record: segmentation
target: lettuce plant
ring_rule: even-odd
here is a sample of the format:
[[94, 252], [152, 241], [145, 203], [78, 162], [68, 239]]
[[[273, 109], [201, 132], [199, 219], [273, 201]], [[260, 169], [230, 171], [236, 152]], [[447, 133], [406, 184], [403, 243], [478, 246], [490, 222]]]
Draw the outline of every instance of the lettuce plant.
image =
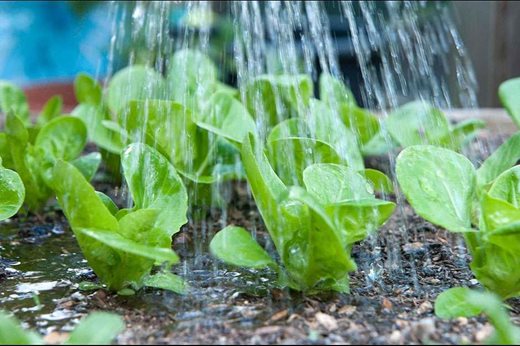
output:
[[501, 102], [519, 129], [520, 127], [520, 78], [515, 78], [504, 82], [501, 84], [498, 91]]
[[445, 115], [442, 111], [422, 101], [415, 101], [404, 105], [391, 112], [385, 120], [385, 125], [393, 141], [403, 148], [413, 145], [426, 144], [441, 146], [456, 151], [460, 151], [464, 145], [476, 135], [478, 130], [486, 126], [484, 121], [476, 119], [471, 119], [464, 121], [452, 126]]
[[[52, 195], [52, 189], [48, 186], [52, 167], [56, 161], [61, 159], [69, 161], [80, 169], [85, 176], [91, 179], [97, 170], [101, 159], [98, 153], [92, 153], [83, 157], [79, 157], [85, 147], [87, 139], [85, 126], [81, 120], [66, 116], [62, 116], [62, 99], [58, 95], [49, 99], [36, 119], [35, 124], [31, 121], [28, 103], [23, 91], [14, 85], [6, 82], [0, 82], [0, 108], [5, 114], [4, 132], [0, 132], [0, 156], [4, 167], [16, 171], [23, 183], [25, 192], [25, 203], [31, 211], [39, 211]], [[16, 191], [22, 191], [17, 186]], [[24, 196], [18, 193], [17, 197]], [[7, 174], [12, 176], [12, 172]]]
[[25, 198], [25, 189], [22, 181], [20, 177], [17, 173], [2, 166], [1, 157], [0, 158], [0, 222], [15, 215], [21, 207]]
[[106, 90], [106, 97], [103, 97], [103, 90], [93, 79], [85, 75], [78, 76], [76, 80], [76, 94], [81, 103], [73, 112], [87, 123], [90, 138], [102, 149], [117, 155], [126, 144], [137, 142], [145, 143], [155, 148], [169, 158], [194, 193], [189, 195], [194, 203], [205, 203], [215, 199], [220, 202], [211, 192], [213, 183], [243, 177], [243, 171], [237, 159], [240, 155], [237, 145], [248, 131], [254, 131], [254, 122], [244, 106], [236, 99], [236, 90], [218, 81], [214, 64], [200, 52], [189, 50], [180, 50], [173, 55], [169, 62], [168, 75], [164, 77], [148, 67], [136, 65], [127, 67], [114, 75]]
[[[74, 84], [75, 95], [79, 105], [72, 111], [72, 115], [79, 117], [86, 124], [89, 140], [95, 143], [101, 150], [105, 152], [105, 156], [108, 154], [119, 155], [124, 146], [118, 133], [106, 125], [106, 122], [113, 119], [108, 106], [103, 97], [103, 91], [101, 85], [91, 77], [82, 73], [77, 75]], [[123, 101], [125, 95], [121, 95]]]
[[0, 81], [0, 112], [7, 113], [11, 112], [19, 117], [30, 133], [34, 133], [32, 136], [33, 138], [39, 129], [48, 122], [61, 115], [63, 101], [61, 97], [57, 95], [52, 97], [46, 102], [36, 120], [36, 124], [32, 124], [30, 114], [29, 105], [26, 96], [22, 89], [11, 83], [4, 81]]
[[50, 177], [50, 169], [58, 159], [69, 161], [75, 165], [90, 179], [96, 172], [101, 159], [99, 153], [92, 153], [85, 156], [79, 157], [85, 147], [87, 139], [85, 126], [81, 120], [66, 116], [60, 116], [61, 109], [59, 99], [55, 98], [49, 101], [38, 118], [36, 124], [29, 124], [12, 111], [8, 111], [5, 123], [5, 132], [0, 133], [0, 153], [5, 167], [16, 171], [20, 176], [25, 187], [25, 203], [31, 211], [39, 211], [53, 194], [48, 184]]
[[[108, 196], [96, 192], [75, 166], [62, 160], [58, 161], [52, 172], [52, 185], [61, 206], [77, 239], [81, 249], [89, 264], [100, 279], [110, 290], [117, 291], [130, 287], [136, 289], [146, 286], [168, 289], [177, 292], [184, 292], [185, 285], [183, 280], [169, 272], [169, 267], [178, 261], [178, 257], [171, 249], [171, 237], [186, 223], [187, 195], [185, 188], [174, 167], [160, 153], [144, 144], [132, 144], [126, 148], [121, 156], [121, 162], [125, 178], [134, 202], [133, 208], [119, 210]], [[157, 273], [151, 273], [158, 265], [164, 265]]]
[[287, 286], [300, 291], [313, 292], [324, 290], [348, 291], [349, 287], [348, 273], [356, 269], [356, 265], [350, 256], [352, 244], [363, 239], [383, 224], [392, 213], [395, 205], [391, 202], [376, 199], [371, 186], [366, 179], [347, 166], [335, 164], [317, 164], [309, 166], [303, 172], [304, 188], [296, 186], [289, 187], [283, 183], [273, 170], [264, 152], [253, 135], [249, 135], [243, 142], [241, 152], [244, 166], [256, 203], [278, 253], [279, 262], [272, 258], [257, 244], [247, 231], [239, 227], [230, 226], [217, 233], [210, 244], [211, 251], [215, 256], [228, 264], [253, 268], [271, 267], [278, 272], [280, 285]]
[[[119, 316], [111, 313], [103, 312], [93, 312], [81, 320], [71, 333], [63, 344], [68, 345], [108, 345], [124, 330], [125, 326], [123, 319]], [[35, 332], [30, 330], [24, 330], [16, 319], [5, 312], [0, 310], [0, 344], [7, 345], [40, 345], [44, 344], [43, 338]]]
[[309, 105], [309, 101], [313, 95], [313, 86], [312, 79], [307, 75], [301, 74], [299, 75], [261, 75], [255, 78], [246, 85], [245, 90], [245, 102], [246, 106], [255, 119], [260, 129], [265, 133], [273, 126], [286, 119], [297, 116]]
[[517, 133], [503, 144], [476, 170], [473, 165], [466, 157], [448, 149], [426, 145], [414, 146], [404, 149], [397, 158], [396, 170], [397, 178], [402, 190], [409, 202], [418, 214], [427, 220], [450, 231], [463, 234], [473, 259], [471, 267], [477, 279], [488, 289], [498, 294], [504, 299], [520, 295], [520, 273], [517, 269], [520, 265], [520, 198], [520, 166], [514, 166], [520, 157], [520, 133]]
[[478, 131], [486, 125], [484, 121], [476, 119], [470, 119], [452, 126], [443, 112], [427, 103], [420, 101], [410, 102], [394, 110], [385, 118], [380, 119], [366, 110], [358, 106], [350, 90], [339, 80], [327, 74], [321, 74], [320, 79], [320, 97], [326, 103], [339, 115], [345, 125], [357, 135], [361, 150], [364, 155], [376, 155], [383, 154], [395, 147], [399, 146], [404, 148], [412, 145], [427, 144], [442, 146], [459, 152], [464, 145], [474, 137]]
[[378, 117], [367, 110], [359, 107], [352, 92], [338, 79], [327, 73], [321, 73], [319, 81], [319, 94], [322, 101], [329, 106], [331, 110], [338, 114], [345, 126], [357, 136], [359, 144], [361, 148], [370, 141], [378, 138], [377, 134], [380, 132], [380, 121]]
[[81, 120], [71, 117], [59, 117], [47, 123], [37, 131], [35, 138], [31, 138], [29, 130], [17, 116], [8, 112], [5, 127], [5, 145], [2, 149], [5, 166], [14, 170], [20, 175], [25, 187], [25, 203], [31, 211], [37, 211], [41, 209], [52, 195], [52, 191], [49, 182], [52, 167], [57, 160], [66, 160], [77, 166], [88, 179], [93, 177], [99, 165], [101, 159], [98, 153], [93, 153], [79, 158], [86, 144], [86, 129]]
[[308, 113], [303, 117], [291, 118], [280, 123], [273, 128], [267, 139], [267, 156], [277, 174], [286, 185], [303, 185], [303, 170], [312, 163], [330, 163], [346, 165], [374, 183], [376, 190], [384, 192], [392, 192], [392, 183], [385, 175], [376, 170], [365, 168], [355, 135], [352, 130], [346, 127], [339, 119], [335, 119], [334, 115], [329, 106], [319, 100], [311, 99]]
[[489, 292], [484, 292], [473, 290], [466, 288], [461, 287], [450, 289], [440, 294], [435, 301], [435, 313], [439, 318], [448, 319], [460, 317], [471, 317], [479, 315], [483, 313], [487, 315], [490, 322], [495, 328], [494, 332], [485, 342], [485, 344], [496, 345], [514, 345], [520, 343], [520, 328], [516, 326], [511, 322], [507, 312], [500, 298]]
[[13, 84], [6, 81], [0, 81], [0, 111], [6, 114], [9, 112], [15, 113], [26, 125], [30, 125], [30, 115], [29, 106], [25, 94], [22, 89]]

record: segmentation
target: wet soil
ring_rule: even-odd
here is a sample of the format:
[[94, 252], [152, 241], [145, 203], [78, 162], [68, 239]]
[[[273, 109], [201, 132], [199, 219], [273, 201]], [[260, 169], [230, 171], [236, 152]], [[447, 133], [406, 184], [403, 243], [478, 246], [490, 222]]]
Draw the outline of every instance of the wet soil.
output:
[[[0, 308], [11, 311], [29, 327], [37, 328], [51, 342], [59, 341], [83, 315], [91, 311], [104, 310], [116, 312], [124, 317], [128, 328], [116, 339], [119, 344], [263, 344], [269, 343], [292, 344], [359, 344], [425, 344], [434, 343], [453, 344], [482, 342], [492, 330], [484, 317], [445, 321], [433, 316], [433, 303], [438, 293], [455, 286], [479, 287], [469, 268], [470, 259], [462, 239], [434, 226], [418, 217], [406, 203], [399, 201], [401, 205], [377, 235], [355, 246], [352, 254], [358, 264], [358, 271], [351, 274], [351, 294], [326, 293], [314, 297], [276, 287], [274, 273], [239, 270], [220, 264], [207, 254], [207, 245], [213, 234], [227, 224], [241, 225], [254, 232], [261, 243], [272, 251], [271, 243], [245, 184], [236, 184], [228, 191], [231, 202], [227, 210], [212, 209], [203, 220], [193, 220], [176, 236], [173, 247], [184, 261], [173, 269], [188, 280], [191, 286], [189, 293], [183, 296], [164, 291], [145, 289], [132, 296], [118, 296], [101, 289], [89, 291], [81, 290], [83, 281], [96, 283], [96, 278], [85, 261], [61, 212], [52, 208], [42, 216], [18, 216], [0, 225]], [[511, 300], [512, 319], [520, 323], [520, 300]], [[104, 183], [98, 182], [97, 187], [121, 199], [121, 190], [112, 190]]]

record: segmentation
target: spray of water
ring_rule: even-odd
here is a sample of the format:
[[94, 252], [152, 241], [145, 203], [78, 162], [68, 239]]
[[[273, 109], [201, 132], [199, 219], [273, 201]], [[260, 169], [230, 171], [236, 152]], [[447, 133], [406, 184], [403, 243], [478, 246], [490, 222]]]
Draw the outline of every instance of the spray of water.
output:
[[[365, 2], [339, 1], [334, 4], [341, 11], [342, 23], [348, 30], [356, 61], [362, 77], [360, 85], [350, 85], [353, 89], [359, 89], [364, 105], [384, 118], [390, 110], [409, 101], [422, 100], [442, 109], [477, 107], [475, 75], [461, 39], [457, 32], [449, 5], [439, 2]], [[248, 86], [263, 76], [288, 76], [309, 75], [316, 86], [320, 73], [330, 74], [349, 85], [348, 81], [342, 76], [325, 6], [319, 2], [285, 1], [233, 1], [223, 10], [219, 8], [219, 16], [229, 18], [233, 28], [232, 55], [235, 77], [231, 79], [239, 91], [243, 103], [252, 102], [256, 124], [261, 138], [266, 138], [272, 126], [269, 111], [263, 108], [260, 95], [249, 95]], [[215, 3], [204, 1], [190, 1], [180, 4], [168, 2], [138, 2], [133, 5], [116, 2], [112, 3], [113, 33], [110, 53], [111, 69], [108, 76], [124, 65], [141, 64], [151, 67], [163, 75], [167, 74], [174, 52], [188, 49], [210, 54], [213, 43], [211, 23], [215, 18]], [[384, 242], [388, 255], [384, 260], [381, 253], [382, 241], [376, 234], [367, 240], [372, 250], [372, 259], [362, 269], [367, 275], [367, 285], [377, 281], [381, 270], [400, 271], [402, 267], [401, 248], [408, 239], [403, 196], [397, 194], [401, 222], [396, 232], [389, 232]], [[195, 238], [195, 264], [202, 265], [207, 243], [216, 229], [227, 224], [228, 210], [225, 203], [213, 215], [219, 215], [218, 226], [213, 225], [205, 218], [196, 218], [192, 209], [191, 237]], [[311, 132], [316, 130], [319, 117], [311, 116], [312, 108], [297, 87], [297, 108], [310, 122]], [[290, 117], [291, 111], [283, 101], [280, 92], [275, 91], [276, 123]], [[217, 182], [214, 186], [212, 196], [231, 195], [231, 184]], [[183, 10], [183, 16], [176, 27], [171, 24], [172, 12]], [[195, 94], [200, 100], [206, 93], [204, 81], [200, 80]], [[187, 93], [177, 96], [176, 102], [193, 106]], [[397, 151], [390, 151], [388, 157], [392, 172]], [[334, 114], [333, 120], [340, 126], [341, 119], [336, 107], [331, 107]], [[167, 99], [172, 99], [172, 90], [167, 87], [161, 96]], [[351, 143], [336, 137], [344, 151]], [[177, 79], [189, 78], [178, 74]], [[153, 90], [144, 85], [144, 90]], [[175, 136], [186, 136], [175, 132]], [[191, 61], [184, 61], [187, 67]], [[194, 157], [187, 155], [189, 161]]]

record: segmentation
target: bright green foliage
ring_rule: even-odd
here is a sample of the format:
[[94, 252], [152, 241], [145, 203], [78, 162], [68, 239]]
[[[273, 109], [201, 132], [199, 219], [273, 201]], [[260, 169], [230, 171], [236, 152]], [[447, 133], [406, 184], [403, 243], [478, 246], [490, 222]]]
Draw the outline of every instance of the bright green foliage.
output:
[[[36, 120], [35, 124], [32, 124], [29, 115], [29, 107], [25, 96], [22, 90], [8, 83], [0, 82], [0, 110], [6, 112], [4, 131], [0, 133], [0, 156], [5, 167], [15, 171], [20, 177], [25, 189], [25, 203], [31, 211], [39, 211], [46, 203], [53, 193], [48, 185], [52, 168], [57, 160], [64, 160], [72, 162], [79, 167], [90, 180], [96, 172], [101, 160], [99, 154], [93, 153], [83, 158], [79, 157], [87, 143], [87, 131], [82, 121], [72, 117], [62, 116], [62, 100], [60, 96], [55, 96], [48, 100]], [[19, 191], [16, 198], [24, 195]], [[15, 203], [8, 208], [13, 208], [18, 204]], [[17, 186], [16, 190], [21, 191]]]
[[498, 148], [485, 160], [477, 171], [477, 182], [479, 186], [484, 186], [493, 182], [502, 172], [516, 164], [520, 157], [520, 132], [513, 135]]
[[194, 120], [199, 127], [222, 137], [234, 143], [241, 143], [245, 136], [250, 132], [254, 132], [256, 127], [253, 119], [249, 114], [247, 110], [242, 103], [224, 91], [219, 91], [210, 98], [207, 111], [196, 114]]
[[326, 104], [318, 100], [312, 99], [310, 103], [309, 111], [305, 119], [301, 117], [285, 120], [273, 128], [267, 139], [267, 151], [269, 159], [275, 170], [284, 183], [302, 185], [302, 174], [304, 169], [312, 163], [334, 163], [346, 165], [357, 171], [364, 171], [364, 165], [354, 133], [345, 126], [334, 114]]
[[[106, 152], [118, 155], [126, 145], [137, 142], [145, 143], [155, 148], [172, 162], [187, 184], [193, 186], [193, 203], [220, 202], [219, 196], [213, 196], [211, 185], [216, 182], [243, 177], [243, 170], [237, 159], [240, 155], [238, 148], [241, 140], [249, 132], [255, 132], [255, 123], [245, 107], [234, 97], [238, 94], [236, 90], [218, 81], [215, 67], [209, 58], [199, 52], [190, 50], [180, 50], [174, 54], [168, 63], [169, 68], [166, 79], [147, 67], [135, 65], [117, 73], [109, 84], [106, 103], [102, 97], [102, 89], [98, 83], [86, 75], [78, 76], [75, 83], [76, 97], [82, 103], [72, 112], [86, 123], [90, 139]], [[111, 96], [121, 92], [125, 93], [124, 99], [117, 96], [112, 100]], [[151, 87], [141, 91], [143, 85]]]
[[364, 174], [365, 178], [371, 182], [373, 186], [375, 191], [378, 191], [384, 193], [394, 193], [393, 183], [391, 179], [386, 175], [380, 171], [373, 169], [365, 169]]
[[337, 203], [346, 200], [358, 200], [368, 198], [374, 194], [371, 186], [360, 174], [344, 165], [330, 164], [323, 163], [312, 165], [306, 168], [303, 173], [303, 179], [308, 191], [316, 197], [320, 203], [329, 204]]
[[520, 78], [515, 78], [504, 82], [501, 84], [498, 91], [500, 99], [505, 108], [518, 127], [520, 127]]
[[[117, 72], [112, 78], [108, 86], [107, 97], [107, 104], [109, 108], [114, 114], [119, 115], [124, 112], [129, 101], [136, 100], [160, 98], [165, 93], [165, 81], [161, 75], [151, 68], [145, 66], [136, 65], [125, 68]], [[94, 88], [94, 93], [91, 97], [95, 100], [97, 99], [98, 91]]]
[[183, 49], [176, 52], [171, 58], [169, 62], [167, 77], [168, 92], [172, 96], [172, 100], [181, 104], [195, 112], [202, 112], [205, 108], [205, 104], [213, 93], [217, 91], [217, 69], [211, 59], [199, 51], [187, 49]]
[[402, 106], [390, 113], [385, 121], [386, 127], [393, 140], [401, 146], [406, 147], [413, 145], [428, 144], [442, 146], [456, 151], [460, 151], [463, 145], [474, 136], [477, 131], [486, 125], [483, 121], [472, 119], [452, 127], [442, 111], [428, 104], [421, 101], [415, 101]]
[[98, 82], [85, 73], [81, 73], [76, 76], [74, 81], [74, 85], [75, 95], [78, 102], [82, 104], [87, 104], [98, 105], [102, 103], [103, 92], [101, 87]]
[[238, 266], [253, 268], [263, 268], [267, 266], [277, 266], [271, 257], [266, 252], [253, 238], [250, 233], [240, 227], [228, 226], [216, 234], [210, 245], [210, 250], [214, 255], [219, 257], [222, 261]]
[[5, 125], [5, 136], [2, 145], [2, 153], [7, 159], [3, 162], [7, 167], [16, 171], [20, 176], [25, 187], [25, 202], [31, 211], [37, 211], [43, 207], [53, 193], [48, 185], [52, 168], [57, 160], [64, 160], [74, 162], [91, 178], [97, 170], [100, 163], [100, 155], [93, 154], [85, 158], [78, 158], [86, 145], [87, 137], [86, 128], [82, 121], [74, 117], [62, 116], [50, 116], [40, 123], [41, 127], [27, 127], [20, 118], [8, 112]]
[[432, 146], [413, 146], [404, 150], [399, 156], [396, 172], [400, 185], [408, 200], [418, 214], [430, 221], [454, 232], [464, 232], [471, 231], [471, 219], [472, 203], [475, 192], [475, 170], [471, 162], [463, 156], [450, 150]]
[[339, 113], [344, 123], [352, 132], [356, 134], [361, 145], [364, 145], [370, 142], [380, 132], [380, 126], [379, 119], [374, 115], [366, 110], [359, 107], [347, 104], [340, 104]]
[[452, 126], [442, 111], [422, 101], [411, 102], [393, 110], [384, 121], [368, 111], [357, 106], [352, 94], [341, 81], [327, 74], [321, 74], [320, 79], [320, 97], [333, 111], [339, 115], [344, 125], [355, 134], [358, 143], [364, 155], [381, 155], [398, 146], [407, 147], [412, 145], [427, 144], [442, 146], [459, 152], [463, 146], [476, 135], [478, 131], [486, 125], [482, 120], [471, 119]]
[[25, 198], [25, 189], [22, 181], [19, 175], [13, 171], [2, 167], [0, 157], [0, 221], [11, 217], [15, 215], [21, 207]]
[[448, 136], [450, 131], [448, 120], [441, 111], [421, 101], [415, 101], [400, 107], [391, 113], [386, 120], [386, 124], [389, 132], [395, 141], [403, 147], [420, 144], [428, 144], [439, 145], [444, 137]]
[[[93, 312], [80, 321], [63, 345], [109, 345], [125, 327], [123, 320], [120, 316], [111, 313], [101, 312]], [[0, 344], [21, 345], [43, 345], [45, 340], [36, 333], [30, 330], [24, 330], [19, 323], [14, 317], [10, 317], [6, 312], [0, 311]]]
[[34, 345], [43, 344], [43, 339], [36, 333], [32, 331], [27, 331], [22, 328], [19, 323], [15, 318], [10, 316], [7, 312], [0, 310], [0, 344], [5, 345]]
[[195, 114], [180, 104], [175, 102], [159, 100], [141, 101], [130, 101], [130, 109], [124, 123], [120, 124], [128, 134], [128, 141], [143, 142], [154, 147], [168, 157], [182, 175], [193, 183], [211, 184], [218, 180], [223, 181], [240, 175], [241, 168], [236, 166], [236, 161], [239, 154], [238, 149], [232, 143], [239, 144], [238, 135], [249, 129], [254, 129], [252, 120], [247, 112], [240, 103], [227, 94], [223, 93], [217, 93], [209, 101], [205, 118]]
[[519, 187], [520, 166], [511, 167], [520, 157], [517, 145], [520, 132], [507, 141], [476, 170], [468, 159], [461, 155], [447, 149], [431, 146], [414, 146], [404, 149], [397, 158], [396, 173], [401, 189], [416, 212], [427, 220], [443, 227], [452, 232], [463, 232], [473, 259], [471, 267], [477, 278], [486, 288], [498, 294], [504, 299], [520, 295], [520, 273], [517, 269], [520, 265], [520, 222]]
[[171, 236], [179, 231], [180, 227], [187, 222], [186, 213], [188, 200], [187, 199], [187, 193], [181, 179], [173, 166], [169, 163], [167, 159], [155, 150], [142, 144], [134, 144], [126, 148], [121, 157], [124, 175], [133, 198], [135, 209], [156, 209], [161, 211], [156, 220], [156, 232], [161, 232], [154, 236], [158, 240], [163, 239], [156, 244], [163, 246], [171, 244]]
[[261, 129], [268, 129], [274, 126], [278, 123], [293, 116], [297, 116], [308, 106], [310, 98], [313, 96], [313, 86], [311, 78], [307, 75], [261, 75], [250, 82], [246, 87], [246, 98], [245, 102], [249, 111], [254, 117]]
[[61, 96], [57, 95], [50, 98], [46, 103], [42, 109], [41, 113], [37, 119], [37, 125], [42, 126], [46, 124], [56, 118], [60, 116], [62, 113], [63, 100]]
[[331, 146], [324, 142], [315, 139], [299, 137], [290, 137], [268, 141], [268, 155], [277, 173], [286, 184], [295, 185], [301, 185], [303, 170], [308, 166], [313, 163], [319, 162], [324, 163], [343, 163], [339, 155]]
[[158, 286], [183, 292], [185, 286], [179, 284], [182, 280], [178, 277], [160, 272], [158, 278], [150, 273], [156, 264], [167, 264], [165, 271], [179, 259], [171, 249], [171, 237], [186, 222], [187, 202], [187, 195], [183, 184], [172, 165], [154, 149], [143, 144], [134, 144], [126, 148], [121, 158], [126, 180], [135, 203], [132, 209], [117, 211], [107, 197], [97, 193], [79, 171], [72, 165], [60, 160], [55, 166], [52, 176], [52, 185], [85, 257], [101, 281], [114, 291], [119, 291], [130, 286], [136, 290], [148, 283], [154, 287]]
[[197, 142], [201, 142], [202, 138], [197, 138], [196, 126], [192, 119], [192, 113], [179, 103], [161, 100], [133, 101], [129, 103], [127, 115], [119, 119], [119, 126], [127, 133], [126, 143], [138, 142], [142, 142], [154, 147], [168, 157], [172, 163], [181, 167], [186, 163], [197, 159], [199, 155], [199, 151], [194, 150]]
[[119, 132], [115, 131], [106, 125], [105, 121], [110, 121], [110, 116], [106, 108], [102, 105], [95, 105], [84, 103], [79, 105], [72, 111], [72, 115], [81, 119], [86, 125], [88, 132], [88, 138], [93, 142], [101, 149], [113, 154], [119, 154], [124, 147], [123, 141]]
[[341, 81], [335, 78], [331, 75], [327, 73], [321, 73], [319, 81], [319, 92], [321, 100], [332, 107], [336, 108], [342, 105], [349, 107], [353, 107], [357, 106], [357, 104], [353, 94]]
[[58, 159], [69, 161], [79, 156], [83, 150], [86, 144], [87, 135], [85, 126], [81, 120], [73, 117], [60, 117], [62, 118], [52, 120], [43, 127], [40, 130], [35, 140], [34, 146], [37, 148], [41, 148], [45, 153]]
[[485, 342], [486, 344], [513, 345], [520, 343], [520, 328], [516, 326], [511, 322], [507, 312], [502, 303], [500, 298], [489, 292], [477, 291], [466, 288], [461, 287], [450, 289], [440, 294], [435, 301], [435, 313], [438, 317], [446, 319], [461, 317], [472, 317], [484, 313], [495, 328], [494, 333]]
[[342, 123], [341, 119], [337, 117], [330, 107], [323, 102], [315, 99], [310, 99], [309, 113], [305, 115], [306, 120], [310, 127], [312, 136], [332, 146], [341, 158], [344, 163], [353, 169], [358, 170], [363, 170], [364, 166], [363, 159], [359, 150], [359, 145], [356, 136], [352, 130], [348, 128]]
[[12, 112], [18, 116], [25, 125], [30, 125], [30, 117], [29, 108], [26, 97], [22, 89], [8, 82], [4, 81], [0, 81], [0, 111], [6, 114]]
[[359, 173], [372, 182], [376, 191], [388, 193], [393, 191], [392, 183], [386, 175], [376, 170], [364, 168], [364, 164], [355, 135], [352, 130], [346, 128], [340, 120], [334, 118], [334, 114], [326, 104], [314, 99], [310, 101], [310, 111], [307, 115], [307, 120], [302, 117], [288, 119], [280, 123], [272, 129], [267, 139], [267, 156], [277, 174], [286, 185], [303, 185], [303, 172], [309, 165], [317, 163], [330, 163], [344, 165]]
[[[281, 285], [310, 293], [322, 290], [348, 291], [348, 272], [355, 270], [356, 266], [350, 256], [351, 244], [365, 237], [383, 223], [390, 215], [394, 207], [393, 203], [375, 199], [370, 183], [354, 171], [345, 166], [329, 164], [312, 165], [306, 168], [303, 174], [306, 188], [286, 186], [271, 167], [263, 150], [253, 135], [248, 135], [242, 146], [242, 160], [254, 198], [280, 258], [279, 268], [244, 229], [236, 227], [228, 227], [216, 235], [210, 246], [213, 254], [218, 258], [229, 264], [254, 268], [273, 267], [279, 271]], [[385, 215], [380, 215], [379, 210], [372, 207], [379, 203], [388, 203], [389, 208], [384, 210]], [[346, 182], [348, 177], [355, 180], [350, 186]], [[324, 186], [335, 183], [334, 187]], [[362, 228], [354, 227], [363, 224]], [[358, 206], [366, 202], [363, 207]]]
[[101, 85], [87, 74], [79, 74], [74, 81], [74, 87], [76, 98], [80, 104], [73, 110], [72, 114], [80, 118], [86, 125], [88, 132], [88, 138], [103, 150], [109, 153], [118, 155], [124, 147], [123, 140], [119, 131], [112, 128], [104, 122], [113, 120], [108, 106], [103, 99], [103, 93]]
[[28, 129], [28, 130], [37, 133], [39, 128], [62, 114], [62, 106], [63, 102], [62, 97], [57, 95], [50, 98], [45, 104], [36, 120], [36, 125], [31, 124], [29, 105], [23, 90], [13, 84], [4, 81], [0, 81], [0, 112], [7, 113], [11, 112], [17, 116]]
[[[435, 301], [435, 314], [439, 317], [445, 319], [460, 317], [472, 317], [482, 313], [482, 307], [471, 303], [470, 297], [472, 292], [479, 293], [464, 287], [458, 287], [456, 288], [452, 288], [445, 291], [438, 296]], [[498, 304], [499, 306], [503, 303], [498, 299]], [[490, 293], [490, 297], [494, 297]]]
[[349, 245], [362, 240], [377, 230], [392, 214], [395, 207], [394, 203], [375, 198], [373, 184], [359, 173], [343, 165], [327, 164], [316, 164], [307, 167], [303, 173], [305, 186], [308, 192], [316, 198], [324, 207], [326, 212], [341, 230], [342, 239]]
[[101, 312], [93, 312], [83, 319], [75, 328], [70, 335], [68, 339], [64, 344], [67, 345], [93, 345], [110, 344], [117, 335], [124, 330], [125, 326], [123, 319], [119, 316], [111, 313]]
[[89, 182], [93, 179], [99, 167], [102, 158], [100, 153], [96, 152], [92, 152], [92, 153], [82, 156], [70, 161], [85, 177]]
[[478, 134], [479, 130], [485, 128], [486, 124], [483, 120], [475, 119], [468, 119], [458, 123], [451, 128], [450, 132], [447, 136], [442, 139], [443, 146], [450, 148], [454, 150], [460, 151], [462, 147], [471, 141]]
[[189, 287], [187, 283], [180, 277], [176, 275], [166, 271], [162, 271], [152, 275], [146, 276], [143, 280], [143, 286], [150, 287], [160, 289], [167, 290], [183, 294], [187, 293]]
[[320, 89], [320, 97], [322, 101], [330, 107], [330, 109], [339, 115], [344, 125], [357, 136], [359, 145], [364, 145], [374, 138], [380, 129], [379, 119], [374, 115], [358, 106], [352, 93], [340, 80], [335, 78], [329, 74], [323, 73], [320, 77], [319, 83]]

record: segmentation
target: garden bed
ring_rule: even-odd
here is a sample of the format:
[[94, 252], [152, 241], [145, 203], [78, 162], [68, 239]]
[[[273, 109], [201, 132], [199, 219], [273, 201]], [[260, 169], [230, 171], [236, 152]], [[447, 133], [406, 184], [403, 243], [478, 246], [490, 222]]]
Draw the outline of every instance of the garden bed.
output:
[[[174, 248], [183, 260], [174, 270], [189, 281], [191, 288], [184, 296], [165, 291], [144, 289], [131, 296], [120, 296], [101, 290], [86, 291], [79, 288], [80, 282], [95, 282], [96, 278], [83, 259], [76, 242], [61, 211], [49, 210], [42, 216], [18, 216], [1, 224], [0, 241], [0, 301], [3, 308], [13, 312], [20, 319], [46, 335], [49, 342], [57, 342], [80, 317], [93, 310], [115, 311], [124, 317], [128, 328], [117, 339], [117, 343], [242, 343], [368, 343], [373, 344], [396, 343], [458, 343], [483, 341], [492, 329], [483, 317], [444, 321], [434, 316], [433, 303], [437, 295], [448, 288], [458, 286], [479, 287], [469, 267], [470, 259], [460, 238], [432, 225], [416, 215], [404, 200], [375, 238], [369, 239], [354, 247], [353, 254], [359, 269], [351, 274], [351, 293], [308, 296], [271, 286], [275, 275], [269, 272], [255, 273], [245, 270], [236, 270], [217, 262], [207, 252], [209, 239], [226, 224], [237, 224], [252, 230], [255, 225], [260, 243], [268, 242], [268, 236], [245, 184], [233, 184], [231, 204], [225, 213], [217, 209], [208, 211], [206, 220], [190, 222], [175, 239]], [[494, 147], [503, 140], [506, 127], [499, 116], [490, 116], [492, 124], [481, 134], [481, 140], [470, 149], [482, 158], [489, 154], [486, 143]], [[513, 320], [520, 320], [520, 300], [511, 300]], [[369, 159], [370, 166], [388, 167], [387, 158]], [[93, 184], [113, 196], [121, 195], [117, 190], [107, 190], [101, 180]]]

